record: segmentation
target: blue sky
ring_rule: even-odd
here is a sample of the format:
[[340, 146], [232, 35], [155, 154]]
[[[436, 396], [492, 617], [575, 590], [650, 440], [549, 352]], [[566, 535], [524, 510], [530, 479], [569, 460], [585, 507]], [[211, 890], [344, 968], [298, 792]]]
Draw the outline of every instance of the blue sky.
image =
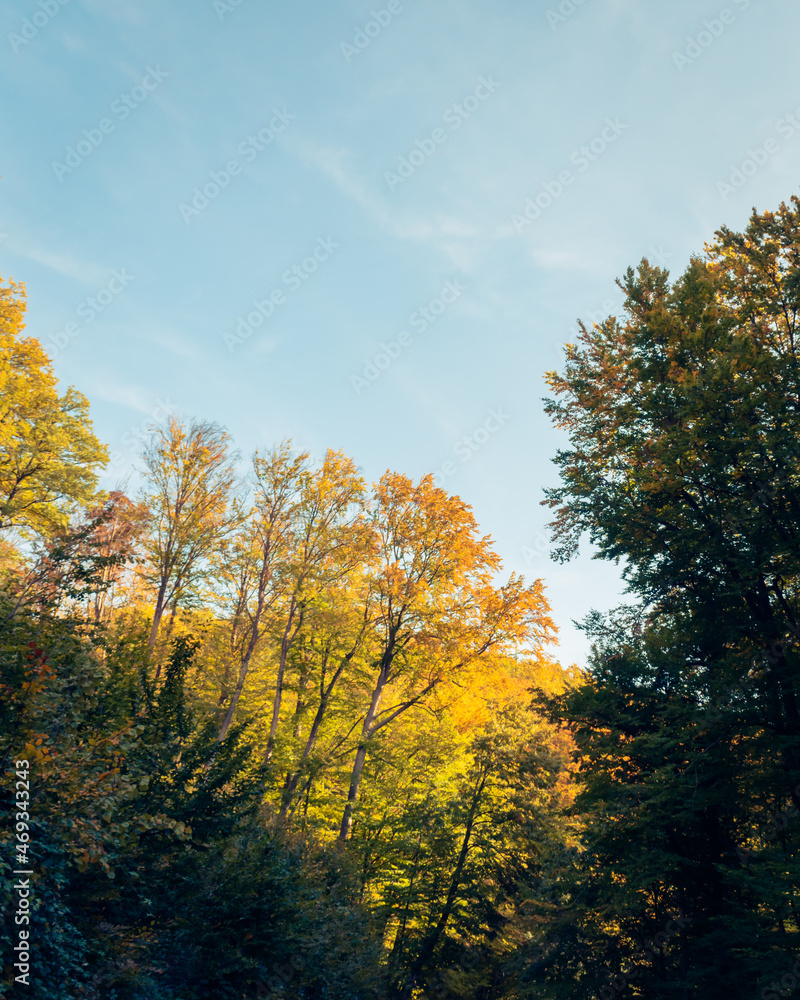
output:
[[544, 578], [561, 636], [561, 662], [582, 661], [587, 644], [570, 622], [619, 601], [619, 570], [584, 555], [563, 567], [550, 562], [541, 490], [557, 478], [550, 458], [565, 441], [543, 416], [544, 371], [559, 366], [563, 342], [574, 339], [578, 317], [590, 321], [619, 310], [618, 276], [645, 256], [678, 274], [721, 224], [742, 227], [752, 207], [773, 208], [798, 190], [800, 151], [799, 7], [795, 0], [739, 0], [687, 3], [616, 0], [497, 0], [493, 3], [404, 0], [277, 5], [251, 0], [31, 0], [0, 2], [2, 153], [0, 168], [0, 274], [28, 285], [28, 330], [51, 350], [57, 376], [89, 397], [97, 433], [113, 450], [106, 486], [125, 478], [137, 461], [137, 435], [167, 408], [224, 424], [244, 454], [287, 438], [318, 456], [329, 446], [346, 450], [373, 482], [389, 467], [416, 477], [437, 471], [441, 484], [470, 503], [509, 569]]

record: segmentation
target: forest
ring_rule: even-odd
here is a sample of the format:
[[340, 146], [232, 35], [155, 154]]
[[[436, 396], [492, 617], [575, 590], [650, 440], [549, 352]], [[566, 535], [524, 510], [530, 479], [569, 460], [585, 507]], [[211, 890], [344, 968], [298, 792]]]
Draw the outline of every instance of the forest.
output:
[[0, 286], [0, 711], [3, 996], [53, 1000], [446, 1000], [689, 1000], [777, 1000], [800, 988], [800, 476], [800, 199], [757, 213], [740, 233], [723, 226], [677, 278], [645, 259], [619, 279], [625, 309], [581, 330], [548, 380], [547, 412], [565, 441], [555, 457], [558, 485], [529, 500], [551, 509], [553, 558], [565, 562], [591, 542], [598, 558], [618, 563], [627, 585], [625, 605], [581, 622], [593, 650], [583, 665], [561, 665], [544, 581], [503, 574], [500, 558], [464, 500], [434, 483], [391, 470], [369, 485], [353, 457], [332, 449], [316, 460], [284, 439], [243, 457], [223, 427], [199, 417], [168, 415], [151, 427], [129, 487], [98, 490], [110, 453], [95, 434], [86, 397], [59, 384], [39, 339], [25, 335], [26, 288], [9, 277]]

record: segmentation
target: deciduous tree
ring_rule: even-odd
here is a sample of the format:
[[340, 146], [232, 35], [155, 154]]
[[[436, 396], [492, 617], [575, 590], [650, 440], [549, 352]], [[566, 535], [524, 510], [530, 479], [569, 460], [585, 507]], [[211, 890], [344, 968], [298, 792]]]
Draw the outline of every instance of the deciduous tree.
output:
[[0, 285], [0, 530], [14, 528], [23, 532], [46, 535], [66, 526], [72, 513], [80, 506], [89, 504], [96, 492], [99, 470], [108, 460], [107, 450], [94, 435], [85, 397], [72, 387], [59, 396], [51, 363], [38, 340], [22, 336], [26, 304], [24, 286], [13, 281]]
[[155, 645], [164, 612], [170, 606], [174, 609], [181, 598], [196, 583], [199, 571], [216, 546], [232, 527], [235, 517], [232, 502], [237, 480], [229, 436], [216, 424], [194, 421], [186, 425], [172, 416], [167, 425], [155, 427], [144, 455], [145, 469], [145, 485], [140, 499], [150, 512], [150, 529], [143, 540], [147, 561], [145, 576], [155, 593], [152, 624], [149, 642], [151, 653]]
[[[377, 733], [422, 701], [447, 678], [452, 678], [490, 648], [498, 652], [536, 649], [554, 633], [540, 580], [526, 588], [522, 579], [512, 575], [506, 586], [494, 587], [491, 578], [501, 564], [488, 539], [479, 537], [470, 506], [434, 485], [431, 475], [414, 484], [407, 476], [387, 472], [375, 489], [373, 523], [378, 539], [378, 564], [372, 576], [373, 644], [369, 664], [372, 690], [362, 724], [339, 834], [341, 842], [348, 838], [368, 750]], [[386, 691], [394, 692], [398, 700], [387, 708], [381, 708]]]

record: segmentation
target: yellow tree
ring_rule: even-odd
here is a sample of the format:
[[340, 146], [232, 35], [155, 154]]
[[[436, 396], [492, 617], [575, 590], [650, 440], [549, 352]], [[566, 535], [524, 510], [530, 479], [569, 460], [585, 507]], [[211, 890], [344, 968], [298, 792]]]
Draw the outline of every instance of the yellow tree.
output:
[[[293, 535], [293, 547], [287, 572], [287, 589], [281, 615], [276, 618], [275, 633], [279, 647], [278, 662], [266, 758], [271, 759], [279, 727], [287, 662], [289, 653], [299, 634], [311, 605], [325, 597], [336, 583], [356, 571], [370, 549], [372, 532], [364, 517], [365, 485], [352, 460], [341, 452], [329, 449], [320, 467], [307, 480], [297, 509]], [[307, 673], [299, 678], [299, 700], [301, 704], [308, 679]], [[329, 700], [324, 698], [323, 714]]]
[[[294, 755], [287, 772], [281, 794], [280, 820], [290, 819], [304, 793], [308, 796], [315, 779], [337, 759], [352, 730], [352, 719], [358, 720], [359, 679], [356, 664], [370, 642], [371, 614], [369, 599], [368, 559], [364, 559], [339, 580], [327, 584], [324, 594], [318, 594], [306, 611], [301, 641], [300, 660], [301, 666], [293, 722]], [[325, 734], [322, 727], [333, 713], [336, 724]]]
[[[375, 489], [372, 517], [378, 540], [378, 564], [372, 576], [371, 596], [374, 654], [370, 662], [372, 692], [362, 725], [339, 835], [341, 842], [349, 837], [368, 749], [377, 734], [414, 706], [422, 703], [443, 681], [455, 678], [464, 668], [492, 648], [496, 652], [536, 652], [555, 633], [540, 580], [527, 588], [522, 578], [513, 575], [505, 586], [493, 587], [492, 578], [501, 565], [488, 537], [481, 538], [470, 506], [434, 485], [432, 475], [415, 484], [403, 475], [387, 472]], [[380, 707], [388, 689], [396, 695], [397, 701], [387, 708]]]
[[[247, 516], [222, 554], [221, 577], [225, 584], [229, 635], [229, 660], [219, 703], [225, 706], [218, 739], [223, 740], [227, 734], [256, 656], [265, 647], [272, 664], [270, 705], [266, 755], [270, 760], [280, 728], [290, 655], [304, 627], [307, 640], [312, 645], [326, 627], [332, 587], [355, 571], [369, 545], [370, 533], [364, 517], [364, 484], [351, 459], [330, 449], [318, 469], [310, 469], [307, 454], [294, 455], [288, 441], [264, 455], [256, 453], [253, 460], [253, 499]], [[307, 711], [306, 696], [312, 667], [308, 657], [301, 657], [294, 717], [295, 737], [299, 737], [299, 721]], [[341, 670], [329, 677], [307, 751], [312, 750], [321, 720]], [[235, 663], [236, 677], [233, 681], [230, 668]]]
[[[254, 493], [250, 510], [222, 555], [221, 576], [227, 587], [230, 610], [229, 651], [230, 655], [220, 695], [220, 705], [224, 712], [218, 736], [220, 741], [226, 737], [245, 685], [253, 658], [265, 631], [266, 617], [280, 598], [286, 583], [286, 569], [291, 547], [291, 537], [301, 494], [309, 476], [307, 466], [308, 454], [294, 455], [287, 441], [264, 455], [257, 453], [253, 456]], [[237, 676], [232, 688], [229, 679], [230, 661], [237, 663]]]
[[140, 499], [150, 512], [150, 529], [143, 542], [148, 561], [144, 579], [155, 589], [155, 602], [148, 649], [153, 650], [165, 610], [171, 606], [174, 612], [180, 599], [197, 581], [198, 572], [214, 549], [235, 524], [234, 492], [237, 482], [229, 436], [217, 424], [192, 421], [188, 427], [173, 416], [166, 426], [155, 427], [144, 454], [145, 484]]
[[60, 397], [50, 361], [37, 339], [22, 336], [26, 306], [24, 286], [11, 280], [7, 285], [0, 282], [0, 529], [14, 529], [48, 535], [58, 528], [65, 528], [75, 507], [89, 504], [96, 492], [98, 471], [108, 460], [107, 449], [94, 436], [87, 399], [71, 387]]

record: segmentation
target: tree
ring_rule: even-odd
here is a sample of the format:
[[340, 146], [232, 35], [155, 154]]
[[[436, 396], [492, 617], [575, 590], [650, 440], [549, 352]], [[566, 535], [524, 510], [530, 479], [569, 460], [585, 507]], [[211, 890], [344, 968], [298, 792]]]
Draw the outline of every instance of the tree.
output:
[[[704, 259], [694, 258], [684, 274], [670, 289], [667, 273], [646, 263], [625, 276], [627, 322], [623, 326], [613, 317], [581, 335], [581, 347], [568, 346], [565, 374], [548, 373], [551, 388], [566, 401], [548, 400], [546, 406], [557, 425], [569, 431], [574, 448], [558, 454], [564, 485], [547, 492], [547, 503], [556, 510], [555, 529], [559, 556], [568, 558], [587, 529], [602, 558], [626, 560], [625, 573], [634, 590], [667, 609], [672, 593], [679, 606], [713, 607], [717, 625], [765, 650], [798, 630], [793, 584], [783, 584], [800, 576], [800, 453], [797, 444], [800, 373], [794, 337], [800, 296], [800, 211], [782, 205], [778, 213], [755, 214], [744, 235], [721, 230]], [[785, 688], [781, 700], [788, 720], [798, 721], [794, 699]]]
[[200, 568], [224, 535], [231, 529], [235, 519], [231, 505], [237, 481], [227, 433], [215, 424], [193, 421], [187, 427], [173, 416], [165, 427], [156, 427], [144, 455], [146, 485], [140, 498], [151, 514], [150, 530], [143, 541], [149, 563], [144, 576], [156, 591], [149, 645], [152, 653], [165, 610], [171, 606], [174, 611], [179, 601], [197, 581]]
[[[299, 665], [292, 737], [293, 751], [282, 789], [279, 815], [282, 820], [290, 818], [302, 795], [309, 797], [313, 782], [339, 757], [354, 727], [353, 718], [357, 716], [358, 706], [355, 661], [367, 644], [370, 633], [369, 604], [363, 604], [367, 584], [363, 567], [355, 566], [344, 578], [329, 583], [324, 594], [318, 596], [306, 610], [302, 629], [298, 637]], [[335, 704], [337, 719], [325, 746], [319, 747], [324, 723], [328, 722]], [[348, 688], [342, 697], [342, 687]]]
[[[386, 473], [375, 489], [373, 524], [378, 537], [378, 564], [371, 576], [372, 646], [369, 663], [373, 687], [361, 729], [339, 834], [341, 842], [348, 839], [368, 749], [377, 734], [434, 691], [445, 678], [452, 678], [492, 647], [498, 652], [537, 648], [554, 634], [540, 580], [526, 589], [523, 579], [513, 576], [504, 587], [494, 588], [490, 579], [501, 563], [488, 538], [479, 538], [472, 511], [463, 501], [434, 486], [431, 475], [416, 484], [401, 474]], [[399, 700], [388, 708], [380, 708], [385, 694], [389, 690], [395, 691]]]
[[14, 528], [23, 532], [46, 535], [67, 524], [71, 513], [79, 505], [88, 505], [96, 493], [99, 468], [108, 461], [107, 449], [94, 436], [85, 397], [72, 387], [59, 397], [51, 363], [37, 339], [22, 336], [26, 304], [24, 286], [11, 281], [0, 285], [0, 530]]
[[[586, 530], [603, 558], [625, 560], [624, 573], [638, 604], [611, 617], [594, 616], [587, 624], [596, 641], [588, 678], [554, 709], [574, 731], [586, 784], [578, 805], [587, 813], [586, 849], [564, 878], [563, 899], [573, 900], [571, 915], [563, 914], [564, 945], [551, 978], [563, 986], [579, 977], [589, 987], [610, 989], [603, 977], [630, 962], [639, 987], [652, 996], [748, 997], [763, 976], [789, 966], [799, 939], [791, 894], [799, 876], [795, 832], [766, 847], [763, 832], [773, 817], [800, 801], [800, 661], [797, 644], [800, 585], [800, 453], [800, 368], [795, 339], [800, 287], [800, 204], [796, 198], [776, 212], [755, 213], [742, 234], [723, 228], [676, 282], [646, 261], [624, 276], [625, 315], [582, 330], [578, 345], [568, 345], [565, 371], [547, 375], [557, 398], [545, 404], [558, 425], [569, 432], [571, 447], [558, 453], [562, 484], [548, 493], [560, 558], [569, 558]], [[670, 914], [692, 922], [673, 937], [663, 929]], [[757, 853], [744, 865], [743, 843]]]
[[224, 739], [230, 726], [249, 673], [251, 662], [265, 631], [266, 617], [281, 596], [284, 587], [294, 515], [306, 476], [307, 453], [293, 455], [287, 441], [263, 457], [257, 453], [253, 456], [254, 496], [251, 509], [223, 553], [222, 576], [229, 585], [232, 602], [229, 639], [231, 656], [238, 665], [236, 680], [232, 690], [225, 678], [220, 696], [220, 706], [226, 706], [218, 737]]
[[[287, 659], [312, 605], [321, 598], [325, 599], [326, 591], [349, 574], [359, 575], [360, 566], [370, 549], [371, 539], [364, 517], [364, 483], [351, 459], [340, 452], [328, 450], [320, 468], [304, 482], [292, 528], [292, 545], [287, 574], [288, 587], [282, 615], [277, 619], [278, 665], [266, 755], [268, 762], [271, 757], [278, 732]], [[308, 677], [301, 676], [297, 705], [301, 704]]]
[[95, 525], [89, 539], [90, 546], [99, 558], [106, 560], [101, 581], [102, 585], [92, 597], [92, 615], [97, 623], [109, 615], [109, 600], [113, 595], [115, 587], [121, 583], [125, 566], [136, 562], [138, 542], [148, 518], [148, 512], [140, 505], [135, 504], [120, 491], [111, 491], [104, 503], [88, 512]]
[[[91, 454], [74, 472], [84, 491], [42, 492], [9, 525], [40, 536], [18, 550], [0, 538], [0, 769], [17, 793], [0, 801], [0, 868], [24, 867], [35, 900], [29, 911], [33, 1000], [204, 1000], [264, 995], [378, 1000], [406, 987], [456, 997], [501, 1000], [511, 936], [522, 941], [531, 925], [515, 913], [553, 841], [556, 854], [563, 840], [555, 810], [564, 786], [561, 744], [527, 705], [533, 679], [559, 689], [560, 671], [533, 654], [553, 633], [542, 585], [513, 576], [503, 586], [494, 581], [500, 563], [466, 504], [432, 485], [388, 472], [370, 495], [352, 459], [333, 450], [316, 466], [284, 444], [255, 456], [250, 494], [239, 491], [228, 437], [216, 424], [174, 422], [152, 434], [139, 504], [120, 494], [91, 497]], [[10, 409], [2, 429], [4, 442], [43, 438], [50, 416], [38, 411], [27, 427], [22, 410]], [[25, 940], [7, 920], [0, 930], [4, 956]], [[758, 831], [742, 823], [740, 839], [746, 852], [757, 849]], [[16, 985], [11, 960], [0, 971], [0, 991]], [[17, 896], [9, 878], [0, 893], [11, 913]], [[5, 295], [6, 320], [20, 303]], [[9, 511], [33, 477], [13, 495]]]

